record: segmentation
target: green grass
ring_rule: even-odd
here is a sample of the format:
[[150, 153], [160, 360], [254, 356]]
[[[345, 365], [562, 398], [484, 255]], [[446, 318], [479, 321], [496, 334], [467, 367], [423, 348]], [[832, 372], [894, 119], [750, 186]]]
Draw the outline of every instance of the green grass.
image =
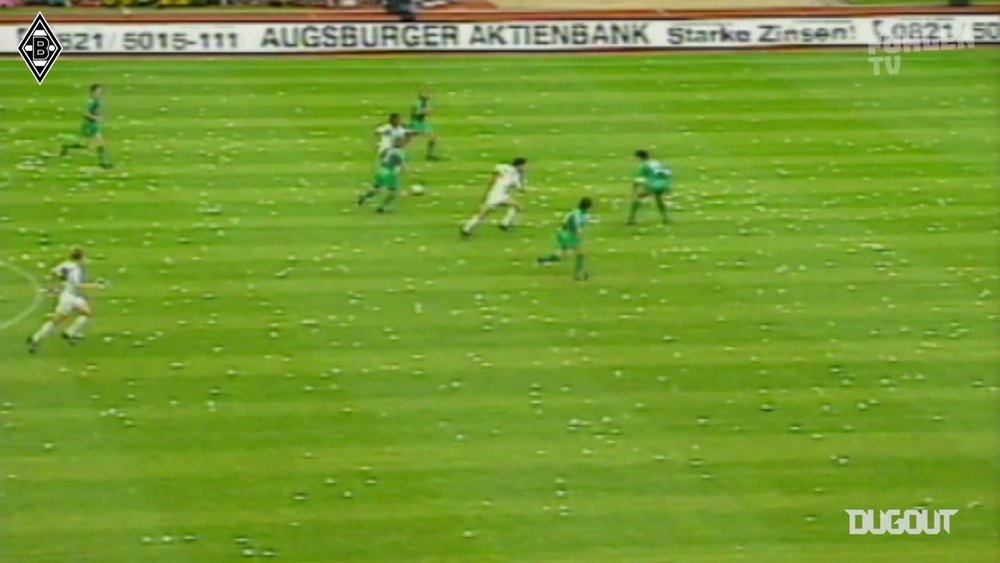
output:
[[[115, 285], [92, 299], [99, 317], [78, 349], [53, 338], [36, 358], [26, 355], [21, 341], [44, 318], [42, 309], [0, 333], [0, 560], [14, 562], [189, 563], [242, 561], [239, 537], [290, 562], [765, 562], [994, 561], [999, 554], [997, 506], [998, 226], [997, 50], [907, 54], [899, 75], [875, 77], [863, 52], [636, 57], [94, 61], [62, 60], [39, 88], [19, 60], [0, 60], [0, 126], [8, 140], [0, 152], [0, 258], [38, 278], [75, 242], [91, 249], [90, 273]], [[352, 203], [373, 168], [371, 131], [389, 110], [402, 110], [424, 82], [433, 85], [446, 162], [415, 165], [430, 194], [402, 201], [392, 216], [379, 216]], [[486, 225], [470, 242], [458, 241], [456, 225], [476, 207], [493, 164], [519, 155], [532, 159], [525, 225], [510, 235]], [[637, 147], [649, 147], [678, 173], [673, 226], [660, 227], [646, 208], [639, 229], [622, 225]], [[959, 508], [950, 536], [849, 537], [844, 509], [910, 507]], [[538, 271], [533, 257], [549, 251], [558, 218], [584, 193], [598, 198], [598, 221], [587, 235], [593, 280], [574, 284], [568, 264]], [[118, 168], [98, 173], [91, 154], [39, 159], [78, 127], [87, 84], [107, 83], [107, 130]], [[30, 283], [6, 266], [0, 269], [0, 327], [32, 303]]]

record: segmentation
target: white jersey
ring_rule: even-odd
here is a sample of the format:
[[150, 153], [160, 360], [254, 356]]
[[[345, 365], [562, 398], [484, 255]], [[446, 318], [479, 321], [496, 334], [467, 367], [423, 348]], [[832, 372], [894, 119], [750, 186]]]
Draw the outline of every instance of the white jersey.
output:
[[72, 296], [80, 296], [80, 286], [84, 281], [84, 273], [82, 267], [74, 261], [65, 261], [54, 268], [53, 273], [63, 284], [61, 294]]
[[376, 133], [379, 137], [377, 149], [379, 155], [385, 151], [394, 146], [396, 140], [405, 138], [408, 131], [405, 127], [401, 125], [393, 126], [387, 123], [376, 129]]
[[81, 293], [80, 287], [84, 282], [84, 270], [78, 263], [71, 261], [66, 261], [53, 268], [53, 274], [62, 284], [62, 288], [58, 297], [56, 309], [56, 315], [65, 316], [80, 312], [85, 312], [89, 309], [87, 303]]
[[517, 190], [524, 188], [524, 180], [522, 174], [516, 167], [504, 164], [499, 164], [495, 169], [497, 176], [489, 192], [488, 199], [493, 201], [506, 200]]

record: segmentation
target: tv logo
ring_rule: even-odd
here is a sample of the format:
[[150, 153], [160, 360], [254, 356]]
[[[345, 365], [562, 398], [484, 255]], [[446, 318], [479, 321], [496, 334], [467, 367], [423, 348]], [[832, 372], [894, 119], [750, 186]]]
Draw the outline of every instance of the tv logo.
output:
[[[878, 528], [875, 527], [875, 510], [848, 509], [844, 511], [849, 515], [849, 531], [851, 535], [882, 534], [898, 535], [902, 534], [915, 535], [923, 534], [938, 535], [942, 529], [950, 535], [950, 517], [958, 513], [958, 509], [945, 509], [933, 511], [933, 518], [931, 518], [929, 509], [909, 509], [902, 511], [895, 509], [884, 511], [879, 511]], [[933, 527], [929, 526], [933, 520]]]
[[[883, 65], [890, 75], [897, 75], [901, 69], [902, 57], [897, 53], [901, 52], [893, 45], [885, 46], [881, 45], [869, 44], [868, 49], [869, 55], [868, 60], [873, 66], [873, 74], [880, 77]], [[878, 55], [880, 50], [884, 55]]]
[[873, 72], [875, 76], [881, 76], [883, 67], [892, 76], [899, 74], [902, 64], [902, 53], [948, 50], [967, 49], [974, 47], [974, 42], [970, 40], [966, 41], [943, 41], [927, 39], [912, 43], [883, 39], [878, 43], [869, 43], [868, 48], [868, 61], [873, 65]]
[[26, 31], [18, 46], [18, 52], [30, 69], [38, 84], [41, 84], [62, 51], [63, 47], [44, 18], [40, 11]]

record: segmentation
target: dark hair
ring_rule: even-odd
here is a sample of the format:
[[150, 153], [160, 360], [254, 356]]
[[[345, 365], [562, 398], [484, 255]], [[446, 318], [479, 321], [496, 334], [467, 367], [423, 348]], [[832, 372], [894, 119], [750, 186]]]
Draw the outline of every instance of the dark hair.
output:
[[593, 200], [589, 197], [583, 197], [580, 201], [578, 205], [579, 209], [585, 211], [590, 209], [593, 205]]
[[522, 157], [519, 157], [514, 159], [512, 163], [514, 167], [521, 166], [527, 164], [527, 159]]
[[92, 84], [90, 87], [90, 93], [93, 93], [98, 89], [102, 87], [101, 84]]
[[635, 156], [641, 159], [649, 159], [650, 155], [648, 151], [646, 150], [638, 150], [635, 152]]
[[391, 113], [389, 116], [389, 120], [399, 119], [401, 118], [401, 114], [397, 113]]
[[79, 247], [76, 247], [71, 250], [70, 259], [78, 261], [84, 257], [84, 253], [83, 249]]

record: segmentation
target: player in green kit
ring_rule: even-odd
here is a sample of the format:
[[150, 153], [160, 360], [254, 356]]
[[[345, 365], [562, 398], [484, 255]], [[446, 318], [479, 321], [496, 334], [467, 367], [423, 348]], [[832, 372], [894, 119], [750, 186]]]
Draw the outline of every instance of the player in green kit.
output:
[[672, 188], [673, 173], [670, 169], [657, 160], [652, 159], [648, 151], [640, 150], [635, 153], [636, 158], [641, 161], [641, 165], [634, 186], [635, 198], [631, 205], [630, 212], [628, 217], [627, 224], [636, 225], [636, 216], [644, 200], [650, 197], [654, 198], [664, 224], [669, 223], [664, 197], [669, 194]]
[[585, 262], [585, 256], [582, 245], [582, 237], [583, 231], [589, 221], [589, 214], [594, 202], [589, 197], [583, 197], [577, 207], [566, 216], [555, 238], [560, 252], [542, 257], [537, 260], [539, 265], [547, 265], [559, 262], [567, 252], [572, 252], [575, 258], [574, 279], [578, 281], [585, 281], [589, 279], [589, 274], [586, 269]]
[[379, 213], [386, 213], [398, 194], [401, 184], [401, 175], [405, 169], [406, 155], [402, 148], [406, 142], [406, 138], [395, 138], [392, 148], [381, 153], [379, 166], [373, 181], [371, 189], [358, 198], [358, 206], [364, 206], [370, 199], [378, 194], [380, 190], [385, 189], [387, 193], [385, 198], [375, 211]]
[[84, 148], [94, 148], [97, 153], [100, 166], [107, 169], [112, 167], [110, 159], [102, 133], [103, 113], [103, 102], [104, 88], [99, 84], [95, 84], [90, 87], [90, 98], [87, 104], [81, 129], [81, 137], [63, 145], [59, 156], [66, 156], [71, 149]]
[[437, 160], [438, 158], [435, 152], [437, 140], [437, 136], [432, 125], [429, 123], [428, 118], [432, 111], [430, 96], [426, 89], [419, 92], [418, 98], [414, 103], [411, 108], [410, 122], [407, 126], [411, 136], [427, 136], [427, 147], [426, 158], [429, 160]]

